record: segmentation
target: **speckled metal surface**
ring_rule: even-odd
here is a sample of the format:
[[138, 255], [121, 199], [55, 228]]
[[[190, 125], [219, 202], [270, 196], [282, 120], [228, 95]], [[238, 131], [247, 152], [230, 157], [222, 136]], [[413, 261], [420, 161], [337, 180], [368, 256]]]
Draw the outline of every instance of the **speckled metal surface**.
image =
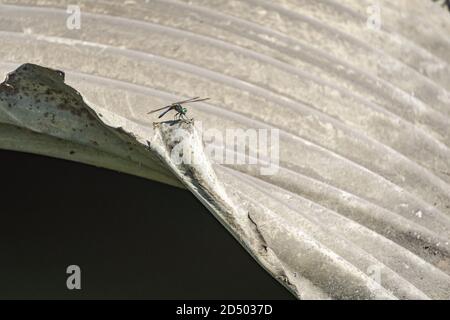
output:
[[[81, 12], [81, 29], [67, 29], [67, 1], [49, 0], [2, 1], [0, 5], [0, 70], [4, 75], [26, 61], [66, 71], [66, 82], [79, 91], [91, 106], [99, 106], [137, 124], [151, 126], [152, 120], [145, 114], [151, 107], [194, 95], [212, 97], [210, 101], [198, 105], [192, 112], [205, 128], [280, 128], [280, 168], [276, 175], [260, 176], [258, 166], [214, 165], [215, 174], [233, 199], [253, 212], [250, 218], [276, 259], [278, 268], [268, 270], [276, 277], [282, 275], [299, 298], [428, 298], [450, 298], [450, 54], [450, 17], [439, 5], [430, 1], [283, 0], [277, 1], [247, 0], [79, 1]], [[20, 137], [16, 130], [1, 124], [2, 137]], [[376, 10], [380, 12], [378, 26], [370, 23]], [[175, 185], [174, 175], [158, 179]], [[3, 148], [12, 148], [9, 138], [0, 143]], [[40, 136], [45, 146], [49, 139]]]

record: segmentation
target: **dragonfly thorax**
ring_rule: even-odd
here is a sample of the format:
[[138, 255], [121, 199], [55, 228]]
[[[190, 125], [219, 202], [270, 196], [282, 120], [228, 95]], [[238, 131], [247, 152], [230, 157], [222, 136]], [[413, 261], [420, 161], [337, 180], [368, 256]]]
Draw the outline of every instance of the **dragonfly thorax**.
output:
[[175, 111], [180, 112], [181, 112], [182, 108], [182, 106], [178, 104], [174, 104], [176, 105], [173, 105], [173, 109], [175, 109]]
[[178, 113], [185, 114], [187, 113], [187, 109], [182, 107], [180, 104], [176, 104], [178, 105], [175, 105], [175, 109]]

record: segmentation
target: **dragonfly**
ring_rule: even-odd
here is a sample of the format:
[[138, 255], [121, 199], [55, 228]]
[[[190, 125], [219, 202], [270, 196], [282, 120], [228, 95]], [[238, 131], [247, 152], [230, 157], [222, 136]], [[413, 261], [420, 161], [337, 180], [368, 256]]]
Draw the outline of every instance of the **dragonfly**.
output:
[[182, 106], [183, 104], [197, 102], [208, 100], [210, 98], [205, 98], [195, 97], [190, 99], [182, 101], [179, 101], [163, 107], [161, 108], [156, 109], [149, 112], [146, 114], [149, 114], [160, 111], [166, 109], [165, 111], [160, 114], [158, 118], [162, 117], [167, 113], [172, 110], [176, 110], [175, 118], [173, 119], [178, 120], [190, 120], [186, 117], [187, 109]]

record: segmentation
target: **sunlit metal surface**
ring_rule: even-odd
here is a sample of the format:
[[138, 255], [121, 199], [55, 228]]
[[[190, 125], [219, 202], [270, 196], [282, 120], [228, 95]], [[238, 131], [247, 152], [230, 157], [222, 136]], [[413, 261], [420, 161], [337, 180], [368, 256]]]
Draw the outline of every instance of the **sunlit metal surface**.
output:
[[[279, 128], [279, 171], [273, 175], [261, 175], [258, 165], [213, 165], [215, 174], [233, 199], [252, 212], [249, 217], [266, 250], [251, 254], [261, 262], [268, 254], [273, 264], [266, 268], [300, 298], [362, 298], [450, 298], [450, 37], [450, 16], [438, 4], [424, 0], [382, 1], [333, 0], [231, 1], [225, 0], [80, 1], [81, 21], [79, 29], [68, 26], [67, 2], [54, 0], [1, 1], [0, 6], [0, 71], [5, 75], [23, 63], [30, 62], [66, 71], [66, 83], [78, 90], [88, 102], [142, 125], [152, 126], [153, 119], [146, 114], [152, 107], [194, 96], [211, 97], [209, 101], [189, 109], [205, 130], [213, 128], [223, 132], [228, 128]], [[172, 175], [154, 179], [177, 185]]]

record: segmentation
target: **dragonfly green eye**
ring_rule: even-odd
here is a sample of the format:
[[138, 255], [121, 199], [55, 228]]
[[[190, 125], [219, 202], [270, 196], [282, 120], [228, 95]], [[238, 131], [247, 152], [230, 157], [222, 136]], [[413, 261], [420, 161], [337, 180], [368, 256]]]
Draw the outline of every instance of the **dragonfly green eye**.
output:
[[186, 113], [187, 111], [187, 109], [186, 108], [182, 108], [183, 113]]

